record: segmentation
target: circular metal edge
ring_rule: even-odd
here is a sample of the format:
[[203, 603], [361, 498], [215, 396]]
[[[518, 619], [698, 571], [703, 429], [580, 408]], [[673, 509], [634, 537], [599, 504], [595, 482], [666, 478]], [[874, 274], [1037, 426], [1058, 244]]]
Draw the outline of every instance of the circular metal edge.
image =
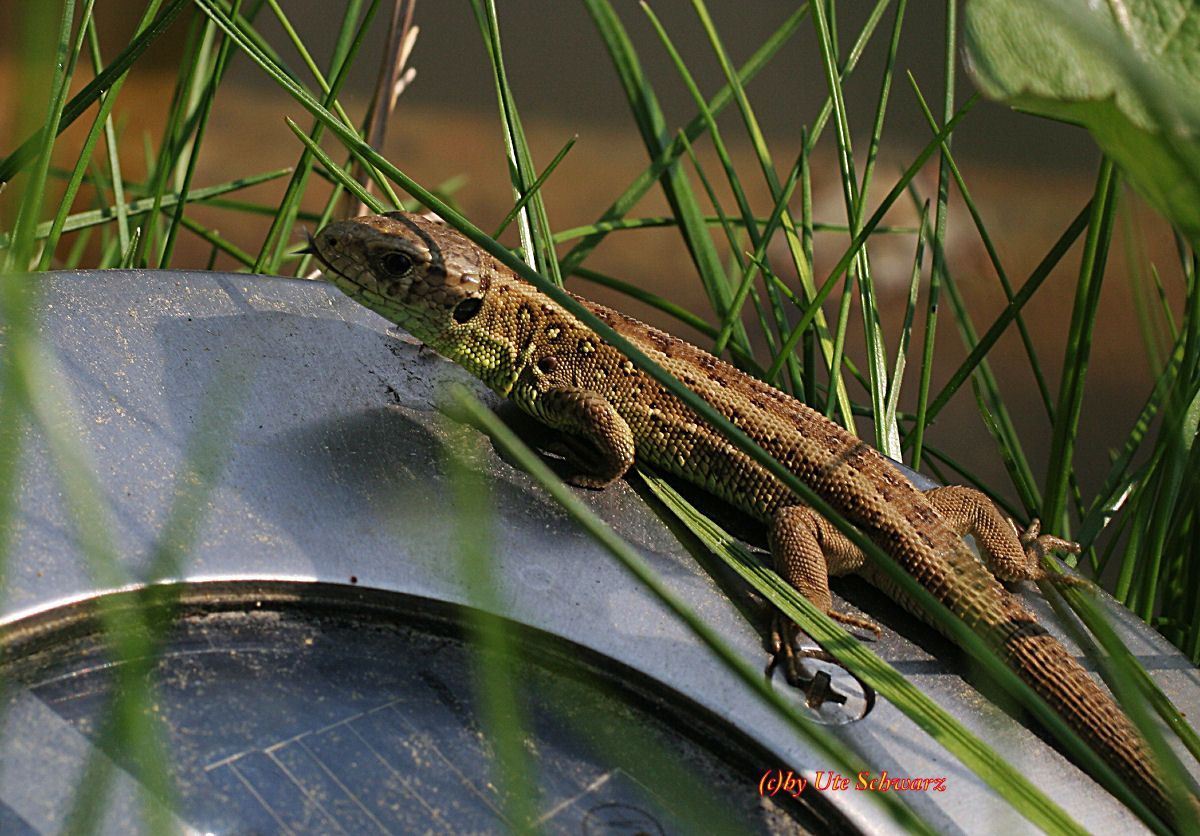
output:
[[[402, 626], [471, 643], [469, 608], [461, 604], [400, 592], [326, 582], [267, 579], [220, 580], [174, 581], [126, 587], [76, 599], [0, 624], [0, 676], [15, 666], [30, 665], [29, 671], [49, 666], [36, 659], [64, 641], [96, 635], [104, 630], [102, 609], [119, 608], [151, 613], [156, 626], [166, 627], [175, 620], [214, 613], [262, 610], [321, 616], [352, 617], [357, 621]], [[757, 791], [758, 774], [778, 759], [768, 748], [685, 695], [622, 662], [548, 632], [501, 617], [522, 661], [600, 688], [635, 711], [649, 713], [666, 728], [706, 750], [730, 768], [747, 776], [747, 792]], [[859, 832], [850, 820], [820, 793], [805, 795], [803, 802], [780, 795], [772, 799], [800, 825], [824, 833]]]

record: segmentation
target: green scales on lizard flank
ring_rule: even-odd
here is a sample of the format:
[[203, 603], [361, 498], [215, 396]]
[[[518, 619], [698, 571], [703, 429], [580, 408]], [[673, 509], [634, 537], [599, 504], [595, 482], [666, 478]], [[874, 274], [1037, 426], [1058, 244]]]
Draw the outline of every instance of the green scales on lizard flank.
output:
[[[922, 612], [833, 525], [800, 502], [783, 483], [716, 432], [685, 405], [569, 313], [449, 227], [419, 216], [397, 212], [329, 224], [311, 241], [331, 283], [463, 367], [547, 425], [562, 432], [574, 484], [600, 488], [621, 477], [637, 458], [696, 484], [768, 524], [772, 552], [781, 575], [817, 606], [844, 623], [879, 631], [869, 618], [833, 611], [828, 576], [856, 572], [920, 617]], [[876, 542], [933, 595], [967, 623], [1121, 775], [1134, 786], [1158, 814], [1170, 821], [1170, 807], [1141, 737], [1103, 689], [1000, 582], [1041, 578], [1040, 554], [1076, 547], [1036, 529], [1020, 534], [984, 495], [965, 487], [946, 487], [923, 493], [877, 451], [810, 408], [694, 346], [611, 309], [580, 299], [586, 307], [719, 411]], [[964, 544], [963, 534], [974, 534], [987, 565]]]

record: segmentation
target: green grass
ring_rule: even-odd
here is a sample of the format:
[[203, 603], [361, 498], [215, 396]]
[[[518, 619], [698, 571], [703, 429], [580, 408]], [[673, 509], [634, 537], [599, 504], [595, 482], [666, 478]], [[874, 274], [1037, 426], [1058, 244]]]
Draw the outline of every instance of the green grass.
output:
[[[560, 292], [563, 282], [593, 281], [627, 293], [705, 335], [715, 353], [805, 400], [851, 430], [868, 415], [874, 445], [947, 481], [971, 483], [997, 499], [1021, 524], [1039, 516], [1049, 530], [1080, 540], [1085, 571], [1112, 581], [1114, 594], [1200, 663], [1200, 565], [1196, 513], [1200, 480], [1200, 299], [1196, 245], [1179, 236], [1178, 259], [1135, 271], [1135, 300], [1151, 369], [1137, 419], [1119, 440], [1099, 486], [1079, 478], [1075, 440], [1084, 421], [1091, 345], [1106, 334], [1097, 304], [1116, 251], [1138, 252], [1138, 231], [1126, 220], [1122, 170], [1106, 158], [1099, 165], [1090, 202], [1064, 210], [1060, 234], [1027, 277], [1012, 276], [955, 157], [954, 136], [977, 100], [960, 92], [954, 2], [940, 33], [905, 27], [907, 3], [878, 0], [857, 32], [842, 29], [833, 0], [801, 5], [740, 65], [734, 62], [703, 0], [691, 2], [708, 55], [684, 59], [673, 32], [647, 7], [618, 14], [610, 0], [584, 0], [579, 25], [592, 24], [613, 65], [593, 69], [624, 92], [647, 158], [645, 168], [583, 227], [555, 230], [542, 188], [573, 149], [572, 139], [547, 163], [531, 153], [505, 63], [501, 25], [510, 25], [490, 0], [472, 0], [478, 48], [490, 59], [513, 200], [505, 218], [487, 219], [491, 237], [446, 202], [451, 186], [425, 188], [364, 141], [389, 114], [385, 106], [353, 118], [339, 97], [367, 33], [384, 21], [379, 0], [346, 0], [333, 52], [324, 64], [306, 48], [275, 0], [153, 0], [125, 49], [102, 57], [88, 0], [23, 5], [18, 17], [21, 71], [30, 93], [8, 99], [21, 144], [0, 150], [0, 311], [6, 349], [0, 359], [0, 582], [4, 577], [24, 426], [38, 426], [49, 441], [83, 550], [107, 585], [164, 577], [182, 559], [203, 509], [203, 488], [217, 481], [224, 445], [210, 421], [189, 458], [198, 481], [182, 482], [153, 576], [128, 579], [112, 553], [112, 523], [87, 452], [71, 429], [74, 411], [47, 347], [37, 339], [38, 272], [54, 267], [205, 267], [221, 252], [254, 273], [305, 275], [312, 265], [290, 253], [298, 219], [319, 227], [355, 199], [373, 210], [424, 204], [568, 307], [686, 401], [695, 397]], [[649, 475], [653, 490], [682, 522], [865, 681], [870, 682], [1041, 829], [1073, 833], [1077, 827], [1061, 810], [864, 648]], [[281, 107], [296, 101], [313, 117], [306, 128], [288, 119], [297, 141], [292, 169], [251, 174], [231, 170], [211, 184], [195, 181], [226, 65], [237, 53], [276, 82]], [[701, 401], [694, 408], [846, 531], [1022, 704], [1038, 715], [1072, 753], [1136, 810], [1140, 802], [972, 635], [881, 552]], [[630, 568], [790, 726], [848, 771], [863, 761], [796, 712], [693, 613], [688, 613], [574, 494], [526, 457], [527, 466], [599, 542]], [[120, 132], [124, 75], [170, 25], [188, 27], [169, 114], [148, 154], [145, 180], [126, 176], [116, 150], [139, 141]], [[698, 314], [643, 288], [645, 276], [611, 276], [588, 265], [606, 239], [653, 225], [676, 231], [709, 307]], [[789, 49], [817, 55], [825, 101], [803, 119], [800, 148], [783, 162], [760, 122], [753, 77]], [[137, 610], [105, 613], [115, 655], [131, 672], [105, 731], [157, 764], [168, 757], [142, 707], [152, 698], [145, 674], [161, 626], [130, 623]], [[934, 446], [929, 427], [968, 382], [1009, 484], [979, 484], [949, 450]], [[1081, 252], [1061, 378], [1052, 383], [1022, 312], [1074, 248]], [[987, 358], [1000, 339], [1015, 330], [1037, 390], [1049, 452], [1042, 462], [1030, 457]], [[1200, 743], [1143, 673], [1128, 662], [1090, 603], [1073, 592], [1066, 596], [1112, 661], [1110, 680], [1139, 723], [1157, 711], [1197, 755]], [[1007, 305], [992, 321], [975, 324], [945, 245], [950, 224], [977, 234]], [[502, 673], [484, 667], [480, 686], [512, 784], [510, 822], [532, 822], [529, 780], [515, 736], [520, 728]], [[912, 241], [912, 263], [896, 346], [888, 346], [875, 269], [867, 243], [881, 235], [903, 235]], [[938, 44], [945, 61], [936, 91], [910, 75], [895, 85], [901, 43]], [[193, 216], [202, 205], [228, 219], [271, 219], [256, 252], [246, 251]], [[870, 125], [851, 124], [845, 86], [867, 54], [878, 56]], [[94, 822], [107, 785], [102, 765], [92, 764], [71, 821]], [[928, 122], [929, 134], [903, 144], [886, 132], [896, 108], [914, 108]], [[672, 70], [652, 78], [628, 31], [635, 27], [653, 37]], [[687, 92], [696, 116], [679, 125], [667, 122], [658, 94], [671, 86]], [[87, 130], [80, 153], [61, 169], [51, 164], [58, 136], [76, 121]], [[837, 185], [843, 204], [840, 218], [813, 217], [813, 182]], [[966, 356], [948, 375], [933, 368], [937, 342], [955, 331]], [[239, 190], [283, 176], [288, 183], [278, 206], [245, 201]], [[813, 264], [816, 232], [839, 233], [836, 264], [822, 275]], [[146, 774], [148, 823], [162, 824], [159, 799], [171, 797], [160, 771]], [[915, 204], [922, 220], [914, 229], [884, 226], [886, 211], [906, 201]], [[464, 407], [518, 459], [526, 455], [485, 412]], [[184, 265], [177, 254], [185, 235], [205, 241], [206, 262]], [[889, 795], [877, 796], [895, 822], [922, 830], [910, 810]], [[287, 49], [278, 53], [258, 31], [269, 16], [286, 33]], [[463, 508], [486, 507], [486, 491], [461, 478]], [[642, 199], [661, 189], [669, 215], [638, 215]], [[476, 625], [495, 650], [506, 645], [486, 618]], [[521, 244], [514, 252], [494, 240], [512, 223]], [[905, 165], [897, 175], [878, 162], [889, 146]], [[936, 193], [919, 194], [918, 174], [936, 170]], [[704, 91], [696, 79], [715, 67], [718, 89]], [[836, 159], [836, 169], [814, 172], [814, 154]], [[488, 550], [462, 549], [478, 573]], [[900, 409], [904, 381], [911, 381], [913, 412]], [[862, 345], [862, 369], [846, 356], [849, 345]], [[97, 77], [70, 97], [76, 75]], [[749, 148], [752, 164], [739, 168], [737, 148]], [[399, 54], [403, 26], [386, 54]], [[762, 206], [747, 197], [766, 189]]]

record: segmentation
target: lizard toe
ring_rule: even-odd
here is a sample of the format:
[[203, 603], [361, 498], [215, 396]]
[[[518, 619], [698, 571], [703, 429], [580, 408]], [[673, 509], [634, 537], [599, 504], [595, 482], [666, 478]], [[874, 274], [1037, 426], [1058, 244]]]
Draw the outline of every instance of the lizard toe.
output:
[[869, 631], [874, 633], [876, 640], [882, 636], [882, 628], [878, 623], [871, 619], [866, 617], [843, 612], [836, 610], [830, 609], [825, 612], [830, 618], [834, 620], [850, 626]]

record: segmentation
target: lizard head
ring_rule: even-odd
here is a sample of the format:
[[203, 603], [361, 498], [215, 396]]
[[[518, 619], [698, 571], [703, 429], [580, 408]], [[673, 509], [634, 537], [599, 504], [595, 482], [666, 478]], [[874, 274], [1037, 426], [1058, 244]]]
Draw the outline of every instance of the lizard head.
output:
[[480, 310], [489, 285], [488, 272], [480, 260], [488, 257], [455, 231], [438, 222], [405, 212], [390, 212], [383, 215], [370, 215], [329, 224], [311, 237], [309, 250], [322, 262], [324, 277], [352, 298], [404, 328], [414, 336], [437, 347], [443, 337], [469, 322]]

